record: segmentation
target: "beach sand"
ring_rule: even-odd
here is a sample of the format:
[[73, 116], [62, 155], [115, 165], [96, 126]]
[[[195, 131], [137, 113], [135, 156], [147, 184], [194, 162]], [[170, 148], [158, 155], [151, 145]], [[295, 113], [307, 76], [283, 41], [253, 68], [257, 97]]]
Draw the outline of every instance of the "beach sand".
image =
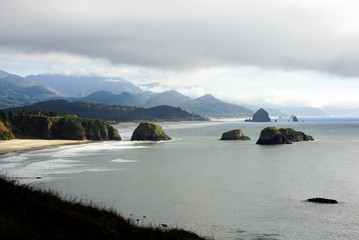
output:
[[16, 151], [40, 149], [43, 148], [51, 147], [64, 145], [68, 145], [81, 144], [94, 142], [95, 141], [85, 140], [54, 140], [34, 139], [16, 139], [12, 140], [0, 141], [0, 155], [3, 154], [10, 152]]

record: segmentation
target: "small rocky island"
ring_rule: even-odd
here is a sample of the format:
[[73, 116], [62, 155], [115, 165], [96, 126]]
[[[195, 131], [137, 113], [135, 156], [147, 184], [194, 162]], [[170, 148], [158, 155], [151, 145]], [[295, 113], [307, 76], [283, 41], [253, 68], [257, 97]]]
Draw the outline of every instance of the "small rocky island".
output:
[[293, 122], [298, 122], [298, 118], [294, 115], [292, 115], [291, 118]]
[[311, 199], [307, 199], [307, 202], [321, 203], [324, 204], [338, 204], [337, 200], [333, 199], [319, 198], [309, 198]]
[[253, 114], [253, 118], [251, 119], [246, 119], [245, 122], [271, 122], [271, 120], [267, 111], [266, 111], [262, 108], [261, 108]]
[[242, 130], [240, 129], [235, 129], [226, 132], [222, 134], [222, 136], [220, 140], [252, 140], [249, 137], [244, 135]]
[[131, 141], [156, 141], [171, 140], [171, 138], [166, 134], [161, 126], [157, 124], [150, 122], [143, 122], [139, 124], [139, 125], [134, 131], [131, 138]]
[[281, 144], [292, 144], [293, 142], [306, 141], [313, 141], [314, 139], [313, 137], [304, 133], [299, 131], [295, 131], [294, 129], [290, 128], [284, 128], [278, 129], [275, 127], [268, 127], [266, 128], [265, 128], [261, 131], [260, 136], [256, 144], [268, 145]]

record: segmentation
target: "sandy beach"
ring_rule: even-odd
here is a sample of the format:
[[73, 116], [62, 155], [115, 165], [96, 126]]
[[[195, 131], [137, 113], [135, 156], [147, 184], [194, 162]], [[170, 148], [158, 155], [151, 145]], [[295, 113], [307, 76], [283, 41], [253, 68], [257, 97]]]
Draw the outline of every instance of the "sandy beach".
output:
[[95, 141], [85, 140], [53, 140], [33, 139], [16, 139], [12, 140], [0, 141], [0, 155], [3, 154], [10, 152], [16, 151], [29, 150], [51, 147], [63, 145], [68, 145], [81, 144], [93, 142]]

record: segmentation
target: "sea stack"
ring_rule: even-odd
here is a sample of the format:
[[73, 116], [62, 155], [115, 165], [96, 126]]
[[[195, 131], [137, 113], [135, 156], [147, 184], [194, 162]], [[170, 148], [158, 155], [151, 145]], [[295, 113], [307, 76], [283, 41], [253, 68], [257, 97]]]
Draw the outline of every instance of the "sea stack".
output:
[[253, 118], [252, 119], [244, 120], [247, 122], [271, 122], [271, 120], [267, 111], [266, 111], [262, 108], [261, 108], [253, 114]]
[[156, 141], [171, 140], [171, 138], [166, 134], [161, 126], [157, 124], [150, 122], [143, 122], [139, 124], [139, 125], [134, 131], [131, 138], [131, 141]]
[[298, 122], [298, 118], [296, 116], [292, 115], [291, 117], [293, 122]]
[[314, 139], [313, 137], [304, 133], [299, 131], [295, 131], [294, 129], [290, 128], [284, 128], [278, 129], [275, 127], [268, 127], [266, 128], [265, 128], [261, 131], [260, 136], [256, 144], [266, 145], [285, 144], [292, 144], [293, 142], [306, 141], [313, 141]]
[[226, 132], [222, 134], [222, 136], [220, 140], [252, 140], [249, 137], [244, 135], [242, 130], [240, 129], [235, 129]]

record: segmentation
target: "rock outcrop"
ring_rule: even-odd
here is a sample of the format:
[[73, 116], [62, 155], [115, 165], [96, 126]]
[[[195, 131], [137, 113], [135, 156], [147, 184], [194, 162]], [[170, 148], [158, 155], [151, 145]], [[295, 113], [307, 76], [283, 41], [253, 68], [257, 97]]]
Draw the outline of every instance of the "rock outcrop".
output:
[[1, 120], [0, 121], [0, 140], [7, 140], [14, 139], [15, 137], [11, 131], [7, 128]]
[[294, 116], [291, 116], [293, 122], [298, 122], [298, 118], [297, 117], [293, 115]]
[[13, 134], [18, 138], [27, 138], [50, 139], [87, 140], [121, 140], [120, 134], [118, 132], [114, 127], [102, 120], [88, 119], [78, 117], [75, 115], [68, 115], [52, 117], [29, 115], [19, 115], [14, 118], [12, 122]]
[[319, 198], [311, 198], [306, 200], [309, 202], [319, 203], [328, 204], [338, 204], [337, 200], [333, 199]]
[[251, 119], [244, 120], [247, 122], [271, 122], [271, 120], [267, 111], [266, 111], [262, 108], [261, 108], [253, 114], [253, 118]]
[[131, 138], [131, 141], [154, 141], [171, 140], [171, 138], [166, 134], [161, 126], [157, 124], [150, 122], [143, 122], [139, 124], [139, 125], [134, 131]]
[[268, 145], [281, 144], [292, 144], [293, 142], [306, 141], [310, 141], [314, 140], [312, 136], [304, 134], [303, 132], [297, 131], [291, 128], [284, 128], [278, 129], [275, 127], [267, 127], [262, 130], [256, 144]]
[[249, 137], [244, 135], [242, 130], [240, 129], [236, 129], [234, 130], [228, 131], [222, 134], [222, 136], [220, 140], [252, 140]]
[[281, 128], [279, 130], [284, 137], [286, 139], [291, 142], [308, 141], [313, 141], [314, 139], [313, 137], [304, 133], [300, 131], [295, 131], [294, 129], [290, 128]]

